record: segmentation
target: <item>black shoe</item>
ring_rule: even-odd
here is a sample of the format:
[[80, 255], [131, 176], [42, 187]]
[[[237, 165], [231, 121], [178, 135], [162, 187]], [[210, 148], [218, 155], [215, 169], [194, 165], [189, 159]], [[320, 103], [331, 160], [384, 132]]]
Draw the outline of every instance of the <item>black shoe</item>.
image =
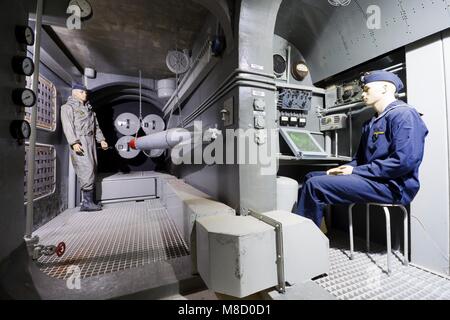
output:
[[98, 211], [102, 210], [102, 207], [101, 206], [94, 203], [94, 194], [93, 190], [86, 190], [88, 191], [82, 190], [83, 195], [83, 199], [80, 211]]

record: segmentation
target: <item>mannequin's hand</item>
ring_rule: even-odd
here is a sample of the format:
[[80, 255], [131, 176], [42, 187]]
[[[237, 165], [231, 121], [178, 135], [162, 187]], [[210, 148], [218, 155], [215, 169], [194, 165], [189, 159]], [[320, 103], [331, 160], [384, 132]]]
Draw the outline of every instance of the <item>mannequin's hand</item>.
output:
[[354, 168], [351, 166], [339, 166], [341, 167], [331, 169], [327, 171], [327, 175], [351, 175], [353, 171]]
[[101, 146], [103, 150], [107, 150], [108, 148], [108, 143], [104, 140], [100, 142]]
[[84, 150], [82, 148], [81, 144], [77, 143], [73, 145], [72, 144], [72, 149], [79, 155], [83, 156], [84, 154]]

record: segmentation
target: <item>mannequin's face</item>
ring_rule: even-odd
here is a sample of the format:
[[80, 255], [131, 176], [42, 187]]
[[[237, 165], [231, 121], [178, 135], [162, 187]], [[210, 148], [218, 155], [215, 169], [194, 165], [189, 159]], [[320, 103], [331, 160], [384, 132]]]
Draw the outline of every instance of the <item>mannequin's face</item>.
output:
[[366, 84], [363, 88], [363, 92], [362, 96], [363, 100], [366, 105], [372, 106], [383, 98], [388, 91], [387, 84], [384, 82], [379, 81], [381, 82], [373, 82]]
[[72, 96], [77, 99], [83, 102], [85, 102], [87, 99], [87, 92], [83, 90], [77, 89], [73, 89], [72, 92]]

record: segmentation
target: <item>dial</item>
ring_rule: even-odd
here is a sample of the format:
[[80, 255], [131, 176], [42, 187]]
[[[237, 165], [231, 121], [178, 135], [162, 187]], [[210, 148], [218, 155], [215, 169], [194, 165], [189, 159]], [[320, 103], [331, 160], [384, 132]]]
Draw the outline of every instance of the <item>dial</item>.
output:
[[92, 16], [93, 12], [91, 4], [86, 0], [72, 0], [69, 2], [69, 6], [74, 5], [78, 6], [80, 8], [81, 12], [81, 18], [84, 19], [90, 18]]
[[26, 90], [22, 92], [21, 99], [24, 106], [29, 107], [33, 106], [35, 103], [36, 98], [34, 92], [31, 90]]
[[286, 70], [286, 61], [284, 57], [278, 54], [274, 54], [276, 55], [273, 55], [273, 62], [274, 72], [277, 77], [281, 77]]
[[25, 59], [24, 59], [22, 63], [22, 69], [27, 76], [32, 75], [34, 71], [34, 66], [33, 61], [29, 58]]
[[21, 136], [25, 139], [28, 139], [31, 133], [31, 129], [29, 123], [26, 121], [22, 121], [21, 124], [20, 128], [20, 132]]
[[15, 56], [17, 57], [14, 57], [12, 62], [13, 70], [17, 73], [23, 75], [29, 76], [33, 74], [34, 70], [34, 64], [32, 59], [28, 57], [19, 56]]
[[22, 88], [14, 90], [13, 95], [13, 99], [14, 103], [21, 106], [30, 107], [34, 106], [36, 102], [36, 97], [35, 93], [31, 90], [26, 88]]
[[11, 122], [10, 129], [11, 135], [16, 139], [20, 140], [27, 139], [30, 137], [31, 133], [31, 128], [28, 122], [24, 120], [15, 120]]
[[16, 29], [16, 38], [19, 43], [26, 44], [27, 46], [31, 46], [34, 45], [35, 40], [34, 33], [32, 28], [28, 26], [17, 26]]
[[298, 81], [301, 81], [305, 79], [309, 72], [309, 69], [305, 62], [301, 61], [299, 62], [298, 62], [293, 65], [292, 72], [293, 77]]

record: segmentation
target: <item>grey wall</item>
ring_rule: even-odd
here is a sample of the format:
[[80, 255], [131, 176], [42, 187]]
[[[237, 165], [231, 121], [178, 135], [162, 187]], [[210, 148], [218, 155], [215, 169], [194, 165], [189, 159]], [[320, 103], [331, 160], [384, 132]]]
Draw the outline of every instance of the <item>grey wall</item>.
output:
[[4, 5], [0, 13], [0, 66], [0, 179], [0, 260], [2, 260], [23, 242], [23, 237], [25, 230], [25, 218], [23, 210], [24, 152], [24, 145], [19, 145], [11, 136], [9, 130], [10, 122], [21, 117], [21, 108], [15, 106], [11, 100], [11, 93], [14, 88], [25, 86], [25, 78], [15, 75], [11, 67], [11, 60], [14, 55], [19, 54], [25, 55], [24, 49], [17, 44], [15, 37], [15, 25], [27, 25], [27, 9], [23, 0], [8, 1], [8, 5]]
[[[424, 114], [423, 118], [429, 130], [429, 134], [426, 141], [424, 159], [419, 173], [421, 188], [411, 206], [411, 258], [413, 262], [439, 272], [446, 274], [450, 274], [449, 265], [450, 214], [449, 197], [449, 158], [450, 124], [449, 120], [450, 100], [450, 30], [443, 33], [434, 35], [428, 38], [408, 46], [406, 55], [408, 87], [409, 87], [408, 102], [416, 107], [420, 112]], [[423, 61], [427, 62], [427, 67], [423, 68]]]
[[[237, 166], [227, 165], [184, 165], [176, 166], [172, 165], [170, 169], [173, 173], [182, 178], [188, 183], [218, 200], [228, 204], [234, 208], [237, 208], [239, 204], [239, 194]], [[194, 111], [207, 98], [216, 91], [225, 80], [237, 67], [236, 49], [230, 53], [225, 54], [185, 103], [180, 117], [184, 119]], [[225, 97], [216, 102], [207, 110], [196, 119], [196, 121], [202, 121], [204, 130], [217, 124], [218, 129], [223, 129], [220, 112], [222, 108], [224, 100], [232, 96], [236, 104], [238, 100], [238, 94], [235, 89]], [[207, 20], [198, 39], [197, 39], [194, 51], [194, 57], [198, 51], [198, 48], [203, 44], [207, 36], [214, 33], [216, 26], [216, 19], [210, 16]], [[170, 122], [171, 126], [175, 126], [180, 121], [174, 115]], [[193, 123], [187, 123], [186, 128], [192, 127]]]
[[[227, 128], [234, 129], [246, 129], [253, 128], [253, 101], [257, 90], [263, 96], [267, 106], [265, 116], [267, 129], [274, 129], [276, 125], [275, 88], [272, 73], [273, 68], [272, 53], [273, 32], [279, 1], [266, 1], [244, 0], [236, 1], [235, 16], [236, 39], [235, 50], [223, 56], [212, 71], [201, 84], [186, 103], [181, 116], [186, 117], [218, 88], [222, 89], [223, 81], [228, 78], [229, 89], [225, 95], [209, 107], [197, 120], [203, 120], [206, 127], [217, 125], [219, 129], [224, 129], [220, 113], [224, 101], [233, 96], [233, 124]], [[239, 212], [246, 213], [247, 208], [262, 212], [274, 209], [276, 200], [275, 193], [276, 173], [265, 175], [261, 174], [261, 165], [249, 165], [183, 166], [176, 168], [179, 175], [189, 183], [210, 194], [234, 208]], [[238, 67], [243, 76], [248, 77], [249, 81], [242, 81], [237, 74], [231, 76]], [[271, 152], [271, 159], [273, 162], [275, 153]], [[249, 142], [254, 145], [253, 135]], [[257, 150], [261, 150], [261, 146], [256, 146]]]

